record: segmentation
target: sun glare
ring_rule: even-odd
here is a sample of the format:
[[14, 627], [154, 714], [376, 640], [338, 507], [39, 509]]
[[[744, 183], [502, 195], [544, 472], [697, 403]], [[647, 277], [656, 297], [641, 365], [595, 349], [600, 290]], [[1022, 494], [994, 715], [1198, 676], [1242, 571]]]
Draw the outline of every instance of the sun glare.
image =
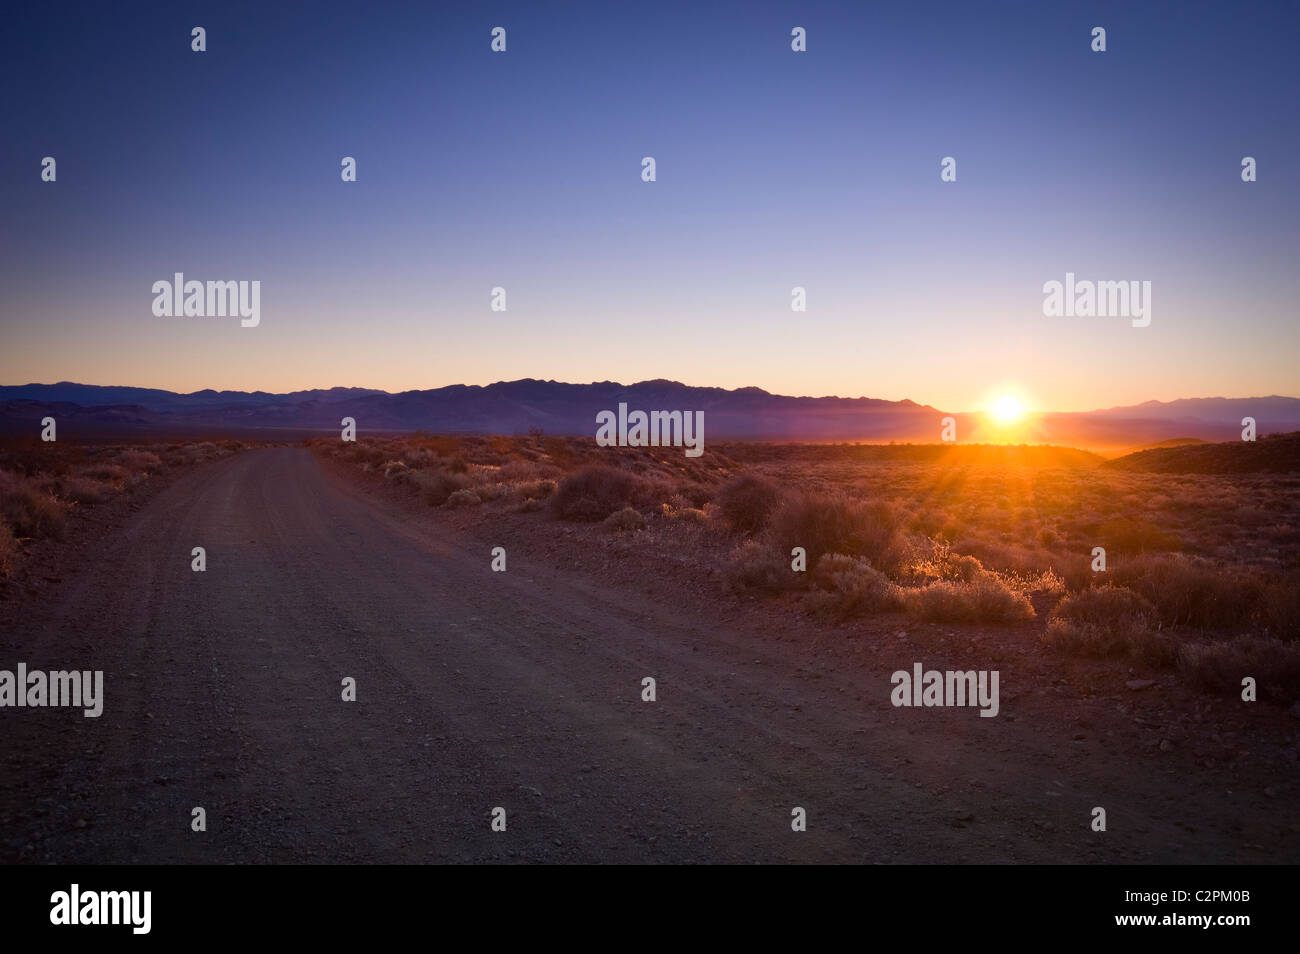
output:
[[1013, 395], [1001, 395], [990, 405], [989, 412], [993, 419], [1000, 425], [1008, 425], [1016, 423], [1023, 417], [1025, 409], [1021, 401]]

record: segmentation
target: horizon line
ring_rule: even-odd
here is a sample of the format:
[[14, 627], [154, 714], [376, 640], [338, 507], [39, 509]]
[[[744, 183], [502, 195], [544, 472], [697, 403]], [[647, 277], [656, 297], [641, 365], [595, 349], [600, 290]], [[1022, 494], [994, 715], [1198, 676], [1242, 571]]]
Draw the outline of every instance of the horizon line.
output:
[[[205, 392], [215, 393], [283, 395], [313, 391], [360, 390], [393, 396], [442, 390], [457, 387], [486, 389], [494, 386], [532, 382], [577, 387], [589, 387], [603, 384], [626, 388], [659, 383], [689, 388], [716, 390], [731, 393], [743, 391], [758, 391], [773, 397], [814, 400], [841, 400], [882, 401], [895, 404], [906, 404], [938, 411], [944, 409], [909, 398], [894, 399], [868, 396], [785, 394], [754, 385], [727, 388], [722, 386], [690, 384], [670, 378], [649, 378], [627, 384], [609, 379], [587, 382], [560, 381], [555, 379], [526, 377], [509, 380], [502, 379], [486, 384], [458, 382], [423, 388], [412, 388], [396, 391], [362, 385], [332, 385], [328, 387], [298, 388], [287, 391], [277, 391], [258, 388], [254, 390], [206, 387], [190, 391], [179, 391], [161, 387], [117, 384], [96, 384], [66, 379], [50, 383], [33, 381], [20, 384], [0, 384], [0, 388], [76, 386], [157, 391], [182, 396], [191, 396]], [[1033, 417], [1051, 414], [1086, 414], [1152, 405], [1167, 405], [1182, 401], [1245, 400], [1267, 400], [1271, 399], [1300, 400], [1297, 396], [1273, 394], [1229, 397], [1223, 395], [1180, 397], [1164, 400], [1152, 398], [1132, 404], [1074, 410], [1033, 408], [1026, 411], [1026, 416]], [[960, 414], [984, 414], [988, 409], [948, 411]]]

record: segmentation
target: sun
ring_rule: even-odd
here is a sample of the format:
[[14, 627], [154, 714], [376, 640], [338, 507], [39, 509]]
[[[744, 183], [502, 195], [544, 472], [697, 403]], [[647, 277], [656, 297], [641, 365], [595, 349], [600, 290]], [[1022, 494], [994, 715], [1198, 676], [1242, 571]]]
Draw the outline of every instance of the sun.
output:
[[1025, 415], [1025, 408], [1022, 401], [1013, 395], [1005, 394], [995, 399], [989, 407], [989, 414], [999, 424], [1004, 426], [1016, 423]]

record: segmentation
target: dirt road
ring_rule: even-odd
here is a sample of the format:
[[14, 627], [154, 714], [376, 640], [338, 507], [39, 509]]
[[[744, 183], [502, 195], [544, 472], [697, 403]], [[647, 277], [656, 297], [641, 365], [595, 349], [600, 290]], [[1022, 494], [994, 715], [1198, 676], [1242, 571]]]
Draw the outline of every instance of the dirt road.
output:
[[[307, 450], [253, 449], [200, 469], [169, 486], [106, 541], [88, 570], [64, 581], [5, 638], [0, 668], [104, 669], [104, 714], [96, 720], [67, 709], [0, 709], [0, 860], [39, 862], [391, 862], [460, 861], [741, 862], [1091, 862], [1296, 861], [1300, 834], [1276, 795], [1229, 771], [1195, 775], [1190, 756], [1151, 757], [1120, 747], [1100, 700], [1084, 740], [1032, 707], [1033, 689], [1017, 683], [1016, 652], [1002, 660], [1002, 714], [985, 720], [975, 709], [895, 709], [888, 704], [890, 669], [943, 662], [919, 646], [898, 646], [896, 665], [843, 665], [754, 630], [757, 613], [714, 613], [698, 598], [667, 599], [655, 586], [610, 586], [547, 560], [526, 540], [506, 539], [508, 571], [491, 572], [489, 545], [430, 514], [422, 519], [329, 475]], [[1089, 830], [1091, 807], [1107, 807], [1108, 832]], [[207, 572], [191, 571], [191, 549], [206, 547]], [[641, 701], [645, 676], [657, 679], [657, 702]], [[807, 832], [790, 829], [795, 806], [807, 810]], [[343, 678], [356, 679], [357, 702], [341, 701]], [[195, 806], [206, 809], [207, 832], [190, 830]], [[506, 832], [491, 831], [491, 811], [506, 809]]]

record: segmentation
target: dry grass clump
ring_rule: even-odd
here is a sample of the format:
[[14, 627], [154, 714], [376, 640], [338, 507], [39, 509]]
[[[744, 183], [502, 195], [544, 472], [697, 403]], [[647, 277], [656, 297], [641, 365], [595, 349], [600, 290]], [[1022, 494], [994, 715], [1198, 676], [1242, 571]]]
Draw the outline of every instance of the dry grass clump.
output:
[[708, 523], [710, 510], [717, 511], [708, 504], [703, 508], [693, 506], [690, 501], [680, 495], [674, 495], [670, 500], [660, 504], [659, 512], [662, 517], [668, 520], [680, 521], [686, 523], [702, 525]]
[[160, 473], [164, 468], [163, 462], [157, 453], [134, 448], [125, 448], [118, 451], [116, 457], [117, 463], [126, 470], [133, 473], [149, 475]]
[[19, 549], [18, 543], [12, 531], [7, 524], [0, 522], [0, 576], [10, 576], [15, 568]]
[[521, 483], [514, 485], [515, 495], [522, 499], [530, 499], [543, 500], [554, 494], [558, 487], [557, 481], [550, 479], [540, 479]]
[[1117, 561], [1107, 571], [1108, 578], [1142, 595], [1154, 606], [1158, 620], [1169, 625], [1181, 625], [1210, 630], [1233, 629], [1249, 624], [1262, 602], [1263, 587], [1256, 577], [1204, 559], [1174, 554], [1150, 554], [1133, 559]]
[[902, 558], [899, 520], [893, 507], [881, 501], [867, 502], [842, 493], [795, 492], [787, 495], [771, 517], [770, 534], [778, 549], [788, 553], [794, 547], [803, 547], [812, 566], [829, 552], [864, 558], [881, 571], [892, 569]]
[[1177, 660], [1179, 671], [1194, 685], [1207, 691], [1234, 695], [1242, 693], [1244, 677], [1255, 678], [1259, 698], [1287, 703], [1300, 697], [1300, 643], [1283, 641], [1272, 637], [1244, 636], [1235, 639], [1186, 644], [1180, 647]]
[[634, 531], [644, 529], [646, 525], [646, 519], [639, 511], [632, 507], [626, 507], [611, 514], [604, 519], [603, 523], [606, 528], [615, 531]]
[[747, 534], [754, 534], [765, 528], [771, 515], [782, 502], [782, 491], [775, 483], [757, 475], [746, 473], [733, 478], [721, 487], [713, 498], [720, 518], [731, 531]]
[[605, 466], [591, 466], [565, 477], [559, 484], [552, 497], [552, 506], [557, 515], [566, 520], [589, 522], [600, 521], [617, 511], [630, 506], [644, 496], [645, 485], [642, 479], [629, 472]]
[[813, 574], [813, 583], [819, 587], [806, 597], [805, 604], [809, 610], [820, 616], [837, 621], [861, 615], [898, 611], [904, 607], [904, 591], [863, 558], [829, 552], [820, 559]]
[[69, 476], [57, 479], [55, 494], [60, 498], [82, 504], [99, 504], [107, 500], [114, 494], [116, 489], [111, 483], [86, 476]]
[[411, 487], [431, 506], [440, 506], [448, 501], [451, 496], [458, 491], [469, 489], [471, 480], [462, 474], [453, 474], [439, 469], [429, 470], [407, 470], [394, 475], [396, 479]]
[[1288, 641], [1300, 641], [1300, 571], [1290, 571], [1267, 583], [1262, 602], [1262, 613], [1265, 625], [1272, 636]]
[[1033, 618], [1035, 614], [1032, 605], [1027, 597], [992, 574], [986, 572], [968, 581], [942, 580], [920, 588], [902, 589], [903, 605], [909, 614], [926, 621], [952, 623], [960, 622], [979, 623], [1013, 623]]
[[65, 506], [54, 496], [42, 489], [41, 482], [32, 477], [26, 477], [0, 470], [0, 517], [16, 537], [61, 537], [66, 523]]
[[126, 482], [130, 476], [130, 472], [121, 465], [109, 463], [99, 463], [79, 469], [79, 475], [100, 482], [120, 485]]
[[984, 571], [984, 567], [976, 557], [957, 553], [945, 540], [930, 541], [929, 547], [915, 554], [905, 567], [905, 571], [913, 580], [924, 583], [946, 580], [969, 582]]
[[777, 593], [796, 585], [797, 573], [792, 570], [790, 563], [770, 546], [750, 538], [744, 542], [732, 552], [723, 576], [727, 586], [733, 592], [754, 591], [764, 593]]
[[1066, 654], [1085, 657], [1119, 659], [1129, 658], [1154, 664], [1170, 664], [1176, 657], [1177, 645], [1169, 633], [1152, 628], [1157, 616], [1156, 608], [1141, 595], [1125, 587], [1109, 584], [1084, 590], [1065, 597], [1053, 610], [1042, 638], [1048, 647]]

